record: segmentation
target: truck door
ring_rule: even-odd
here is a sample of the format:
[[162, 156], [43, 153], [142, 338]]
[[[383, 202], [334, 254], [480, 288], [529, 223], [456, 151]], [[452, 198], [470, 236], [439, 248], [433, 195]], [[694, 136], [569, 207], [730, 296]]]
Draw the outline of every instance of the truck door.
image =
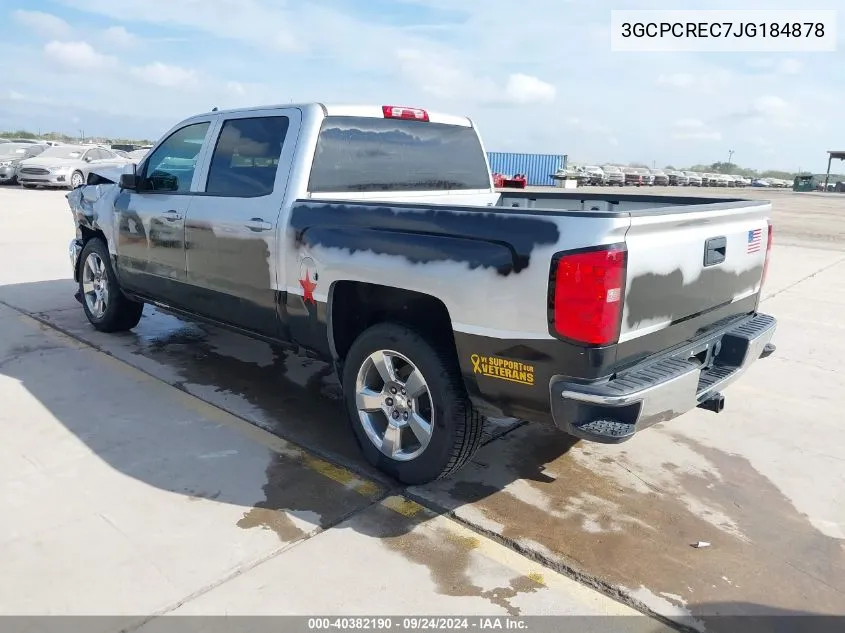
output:
[[186, 221], [187, 278], [192, 294], [192, 311], [266, 336], [277, 337], [280, 331], [277, 311], [278, 269], [280, 257], [278, 224], [301, 117], [299, 109], [275, 109], [244, 112], [222, 116], [213, 133], [212, 152]]
[[184, 304], [186, 273], [185, 242], [185, 218], [192, 199], [192, 186], [195, 176], [195, 168], [211, 125], [211, 118], [196, 120], [175, 130], [157, 146], [138, 167], [140, 182], [138, 190], [123, 190], [115, 201], [117, 232], [117, 258], [122, 283], [130, 288], [179, 306]]

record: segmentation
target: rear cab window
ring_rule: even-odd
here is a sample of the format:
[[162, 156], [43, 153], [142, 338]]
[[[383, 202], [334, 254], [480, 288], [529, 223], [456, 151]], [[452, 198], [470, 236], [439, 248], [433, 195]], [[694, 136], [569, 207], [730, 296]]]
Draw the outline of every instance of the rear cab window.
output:
[[206, 184], [205, 193], [217, 196], [246, 197], [256, 197], [268, 195], [273, 192], [281, 153], [289, 126], [289, 119], [285, 115], [264, 117], [239, 118], [226, 120], [223, 125], [212, 155]]
[[323, 120], [316, 147], [308, 189], [310, 193], [386, 192], [407, 191], [415, 192], [489, 190], [491, 186], [487, 161], [476, 131], [473, 127], [416, 120], [341, 116], [329, 116]]

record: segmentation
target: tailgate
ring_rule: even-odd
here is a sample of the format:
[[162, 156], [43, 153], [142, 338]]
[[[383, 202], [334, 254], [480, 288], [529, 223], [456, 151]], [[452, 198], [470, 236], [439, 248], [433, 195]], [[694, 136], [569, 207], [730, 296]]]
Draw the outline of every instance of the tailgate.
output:
[[709, 204], [697, 204], [693, 207], [670, 207], [632, 212], [630, 228], [626, 235], [628, 262], [624, 307], [620, 335], [620, 343], [675, 326], [695, 317], [697, 329], [707, 329], [707, 313], [713, 313], [714, 324], [726, 311], [716, 309], [757, 295], [760, 291], [769, 236], [768, 225], [772, 205], [765, 201], [732, 201]]

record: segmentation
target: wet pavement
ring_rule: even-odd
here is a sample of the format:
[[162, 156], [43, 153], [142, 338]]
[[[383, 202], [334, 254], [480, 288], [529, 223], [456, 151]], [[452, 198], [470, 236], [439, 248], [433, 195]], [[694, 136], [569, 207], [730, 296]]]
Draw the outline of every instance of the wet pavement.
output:
[[[720, 415], [698, 410], [616, 447], [576, 442], [547, 427], [502, 421], [490, 426], [486, 443], [473, 462], [451, 479], [406, 491], [406, 495], [439, 513], [446, 513], [510, 549], [638, 607], [719, 630], [731, 622], [714, 616], [785, 611], [845, 615], [845, 428], [838, 419], [845, 392], [845, 334], [840, 316], [845, 305], [845, 259], [836, 240], [817, 240], [826, 223], [838, 225], [836, 212], [845, 212], [845, 200], [808, 196], [776, 192], [776, 221], [781, 197], [786, 229], [776, 233], [774, 255], [762, 309], [778, 317], [777, 354], [758, 363], [741, 382], [726, 390], [727, 407]], [[43, 270], [21, 280], [8, 268], [1, 273], [0, 300], [37, 318], [162, 381], [306, 449], [395, 495], [399, 489], [364, 463], [339, 403], [339, 386], [329, 367], [216, 328], [189, 323], [149, 308], [134, 333], [101, 335], [88, 326], [66, 273], [51, 274], [63, 258], [67, 235], [58, 229], [52, 245], [60, 255], [44, 254]], [[391, 551], [427, 568], [427, 576], [442, 594], [461, 599], [467, 592], [505, 612], [536, 599], [530, 575], [515, 576], [506, 582], [468, 582], [462, 571], [471, 561], [465, 541], [450, 542], [428, 524], [419, 532], [403, 528], [394, 539], [381, 519], [382, 505], [373, 506], [340, 524], [363, 526], [353, 532], [381, 539]], [[271, 460], [264, 468], [265, 494], [238, 521], [242, 530], [274, 533], [281, 541], [302, 537], [303, 527], [271, 512], [280, 503], [274, 483], [288, 479], [287, 464]], [[267, 606], [258, 585], [243, 580], [256, 599], [238, 603], [246, 611], [290, 607], [293, 602]], [[793, 205], [806, 207], [814, 223], [792, 232]], [[303, 594], [318, 593], [315, 585], [303, 582]]]
[[[93, 633], [157, 629], [159, 615], [187, 614], [450, 615], [544, 615], [621, 616], [625, 631], [657, 633], [666, 627], [582, 585], [403, 497], [372, 480], [321, 458], [9, 307], [0, 304], [0, 493], [0, 615], [114, 615], [70, 623]], [[67, 619], [4, 619], [8, 630], [37, 632], [67, 630]], [[206, 620], [191, 620], [198, 630], [208, 631]]]

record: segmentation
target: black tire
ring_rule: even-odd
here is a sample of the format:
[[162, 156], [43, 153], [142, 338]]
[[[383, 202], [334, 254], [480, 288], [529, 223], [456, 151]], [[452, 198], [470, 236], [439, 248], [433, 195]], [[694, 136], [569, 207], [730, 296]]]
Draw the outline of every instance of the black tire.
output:
[[[419, 485], [451, 475], [470, 460], [481, 444], [484, 417], [474, 409], [468, 397], [452, 350], [442, 345], [434, 345], [416, 331], [398, 323], [380, 323], [366, 330], [355, 340], [345, 359], [342, 380], [344, 398], [350, 423], [360, 447], [370, 464], [406, 485]], [[433, 429], [429, 443], [419, 455], [408, 461], [396, 460], [382, 453], [369, 438], [360, 419], [356, 401], [356, 380], [360, 369], [368, 357], [379, 350], [389, 350], [400, 353], [413, 363], [422, 374], [428, 386], [433, 413]]]
[[[99, 238], [92, 238], [86, 242], [79, 259], [79, 276], [78, 289], [84, 311], [89, 322], [99, 331], [109, 333], [126, 331], [135, 327], [139, 322], [142, 315], [144, 304], [131, 300], [124, 295], [120, 288], [112, 266], [108, 250], [103, 240]], [[86, 273], [85, 268], [87, 259], [93, 254], [97, 255], [102, 263], [102, 270], [101, 283], [106, 284], [108, 298], [105, 302], [105, 308], [102, 315], [95, 314], [88, 305], [84, 286]]]

